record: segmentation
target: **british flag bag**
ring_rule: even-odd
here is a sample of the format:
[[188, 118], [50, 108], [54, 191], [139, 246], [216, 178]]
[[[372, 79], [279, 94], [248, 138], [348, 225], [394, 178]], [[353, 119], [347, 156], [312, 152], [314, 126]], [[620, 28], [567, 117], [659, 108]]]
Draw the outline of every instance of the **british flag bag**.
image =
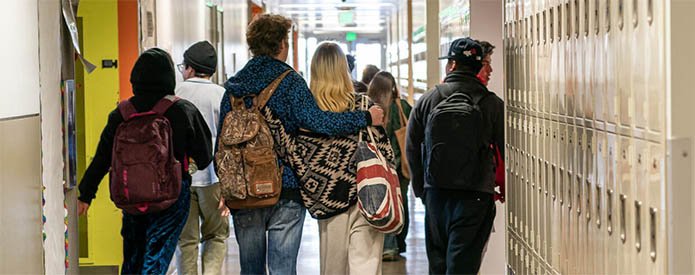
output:
[[402, 230], [404, 222], [403, 211], [404, 213], [399, 179], [395, 169], [388, 162], [375, 145], [375, 141], [370, 128], [366, 128], [370, 138], [369, 142], [363, 141], [360, 134], [360, 140], [354, 156], [357, 164], [357, 188], [358, 206], [363, 216], [373, 228], [384, 233], [398, 233]]

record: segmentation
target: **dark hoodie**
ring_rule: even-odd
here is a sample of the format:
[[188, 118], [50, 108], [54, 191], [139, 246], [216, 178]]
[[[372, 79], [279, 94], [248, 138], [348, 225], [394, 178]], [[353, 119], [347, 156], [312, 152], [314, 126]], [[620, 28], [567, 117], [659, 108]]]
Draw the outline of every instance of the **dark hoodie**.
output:
[[[224, 118], [231, 109], [230, 100], [230, 94], [238, 98], [251, 94], [258, 94], [276, 78], [285, 71], [292, 70], [282, 81], [267, 104], [271, 111], [273, 116], [281, 121], [286, 132], [292, 135], [296, 135], [299, 128], [307, 129], [312, 132], [332, 135], [353, 133], [371, 124], [371, 117], [368, 111], [360, 111], [337, 113], [322, 111], [318, 106], [304, 79], [287, 64], [277, 59], [267, 56], [252, 58], [243, 69], [225, 83], [226, 92], [221, 104], [220, 113], [220, 124], [217, 129], [221, 129]], [[280, 197], [301, 201], [298, 182], [295, 175], [289, 167], [285, 165], [283, 173], [282, 193]], [[247, 105], [251, 103], [249, 98]]]
[[[169, 54], [160, 49], [154, 48], [146, 51], [139, 57], [132, 70], [130, 80], [133, 87], [134, 96], [129, 99], [139, 113], [151, 110], [160, 99], [167, 95], [174, 95], [175, 83], [174, 67]], [[205, 121], [195, 106], [187, 100], [181, 99], [169, 108], [164, 115], [170, 122], [173, 134], [174, 155], [179, 162], [184, 163], [185, 156], [192, 157], [200, 169], [208, 166], [212, 160], [211, 143], [212, 137]], [[107, 124], [103, 131], [94, 157], [83, 177], [79, 186], [80, 195], [79, 200], [88, 203], [95, 197], [99, 184], [110, 168], [111, 162], [113, 142], [117, 127], [124, 121], [117, 107], [109, 114]], [[190, 181], [191, 177], [188, 173], [182, 169], [183, 179]]]

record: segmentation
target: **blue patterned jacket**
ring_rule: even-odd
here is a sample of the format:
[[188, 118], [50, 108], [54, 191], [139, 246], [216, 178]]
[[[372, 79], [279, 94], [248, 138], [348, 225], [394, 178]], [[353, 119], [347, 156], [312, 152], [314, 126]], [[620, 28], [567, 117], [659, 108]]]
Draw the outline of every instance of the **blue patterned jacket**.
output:
[[[371, 124], [371, 117], [367, 111], [360, 111], [337, 113], [322, 111], [318, 106], [304, 79], [293, 69], [282, 81], [267, 104], [275, 117], [282, 121], [285, 131], [291, 135], [296, 135], [300, 128], [306, 129], [312, 132], [332, 135], [353, 133]], [[224, 118], [231, 109], [230, 94], [238, 98], [251, 94], [258, 94], [282, 73], [292, 68], [285, 63], [272, 57], [262, 56], [251, 59], [242, 70], [228, 80], [224, 86], [226, 91], [221, 103], [218, 129], [221, 129]], [[294, 173], [288, 166], [284, 166], [281, 198], [293, 199], [301, 202], [298, 182]], [[251, 100], [247, 98], [247, 106], [251, 106]]]

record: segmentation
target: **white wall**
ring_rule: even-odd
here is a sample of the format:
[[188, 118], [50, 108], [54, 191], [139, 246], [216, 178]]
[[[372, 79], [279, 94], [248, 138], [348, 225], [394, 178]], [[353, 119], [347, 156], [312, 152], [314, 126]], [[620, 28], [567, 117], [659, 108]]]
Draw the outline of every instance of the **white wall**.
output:
[[[209, 19], [209, 11], [205, 0], [157, 0], [156, 4], [157, 24], [157, 46], [169, 52], [176, 64], [183, 63], [183, 54], [190, 45], [202, 40], [210, 40], [206, 23]], [[247, 22], [247, 2], [238, 0], [217, 0], [212, 2], [222, 8], [224, 13], [224, 32], [225, 48], [223, 57], [218, 51], [218, 58], [223, 58], [225, 63], [225, 69], [228, 76], [230, 76], [243, 67], [249, 58], [245, 37]], [[177, 81], [182, 81], [181, 74], [177, 73]]]
[[60, 23], [62, 19], [60, 11], [60, 1], [37, 1], [39, 5], [38, 17], [40, 49], [38, 53], [40, 64], [39, 81], [40, 79], [41, 141], [42, 185], [46, 188], [43, 192], [46, 204], [43, 209], [43, 213], [46, 218], [44, 229], [46, 236], [44, 243], [44, 269], [47, 274], [65, 274], [65, 232], [66, 228], [64, 219], [66, 214], [64, 204], [65, 198], [63, 186], [63, 148], [61, 106], [61, 40]]
[[39, 69], [38, 50], [38, 12], [37, 1], [3, 1], [3, 6], [0, 10], [0, 22], [3, 26], [2, 38], [4, 42], [0, 47], [0, 58], [4, 65], [0, 67], [0, 82], [4, 84], [0, 90], [0, 96], [5, 100], [0, 100], [0, 119], [35, 114], [39, 114], [39, 84], [38, 73]]
[[492, 63], [493, 71], [491, 79], [488, 85], [489, 90], [496, 93], [501, 98], [503, 98], [503, 85], [504, 81], [503, 68], [503, 15], [503, 6], [501, 0], [471, 0], [471, 37], [478, 40], [487, 41], [496, 47], [492, 59]]

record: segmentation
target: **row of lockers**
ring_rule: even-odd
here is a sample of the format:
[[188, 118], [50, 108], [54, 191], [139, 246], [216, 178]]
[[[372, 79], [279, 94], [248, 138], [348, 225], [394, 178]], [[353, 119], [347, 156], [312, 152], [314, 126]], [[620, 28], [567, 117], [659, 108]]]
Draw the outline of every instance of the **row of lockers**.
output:
[[[599, 273], [631, 273], [633, 265], [639, 262], [657, 270], [663, 270], [666, 240], [664, 148], [662, 144], [583, 127], [528, 116], [508, 110], [508, 120], [513, 122], [507, 128], [506, 166], [508, 195], [507, 210], [509, 239], [517, 235], [518, 243], [532, 252], [544, 263], [561, 273], [587, 273], [600, 266]], [[621, 268], [617, 261], [609, 261], [608, 254], [619, 253], [630, 263]], [[513, 121], [525, 121], [538, 124], [536, 131], [528, 130], [535, 127], [523, 127]], [[509, 254], [509, 262], [513, 263], [514, 254]]]
[[508, 193], [507, 214], [508, 265], [511, 273], [528, 274], [610, 274], [641, 273], [662, 274], [666, 272], [665, 139], [665, 104], [666, 100], [664, 24], [664, 1], [650, 0], [508, 0], [505, 6], [505, 43], [506, 165]]
[[562, 118], [566, 117], [594, 122], [608, 131], [624, 134], [634, 132], [654, 140], [661, 139], [665, 130], [665, 48], [663, 10], [664, 0], [517, 0], [508, 2], [506, 6], [505, 43], [505, 59], [507, 90], [506, 99], [509, 106], [535, 111]]

